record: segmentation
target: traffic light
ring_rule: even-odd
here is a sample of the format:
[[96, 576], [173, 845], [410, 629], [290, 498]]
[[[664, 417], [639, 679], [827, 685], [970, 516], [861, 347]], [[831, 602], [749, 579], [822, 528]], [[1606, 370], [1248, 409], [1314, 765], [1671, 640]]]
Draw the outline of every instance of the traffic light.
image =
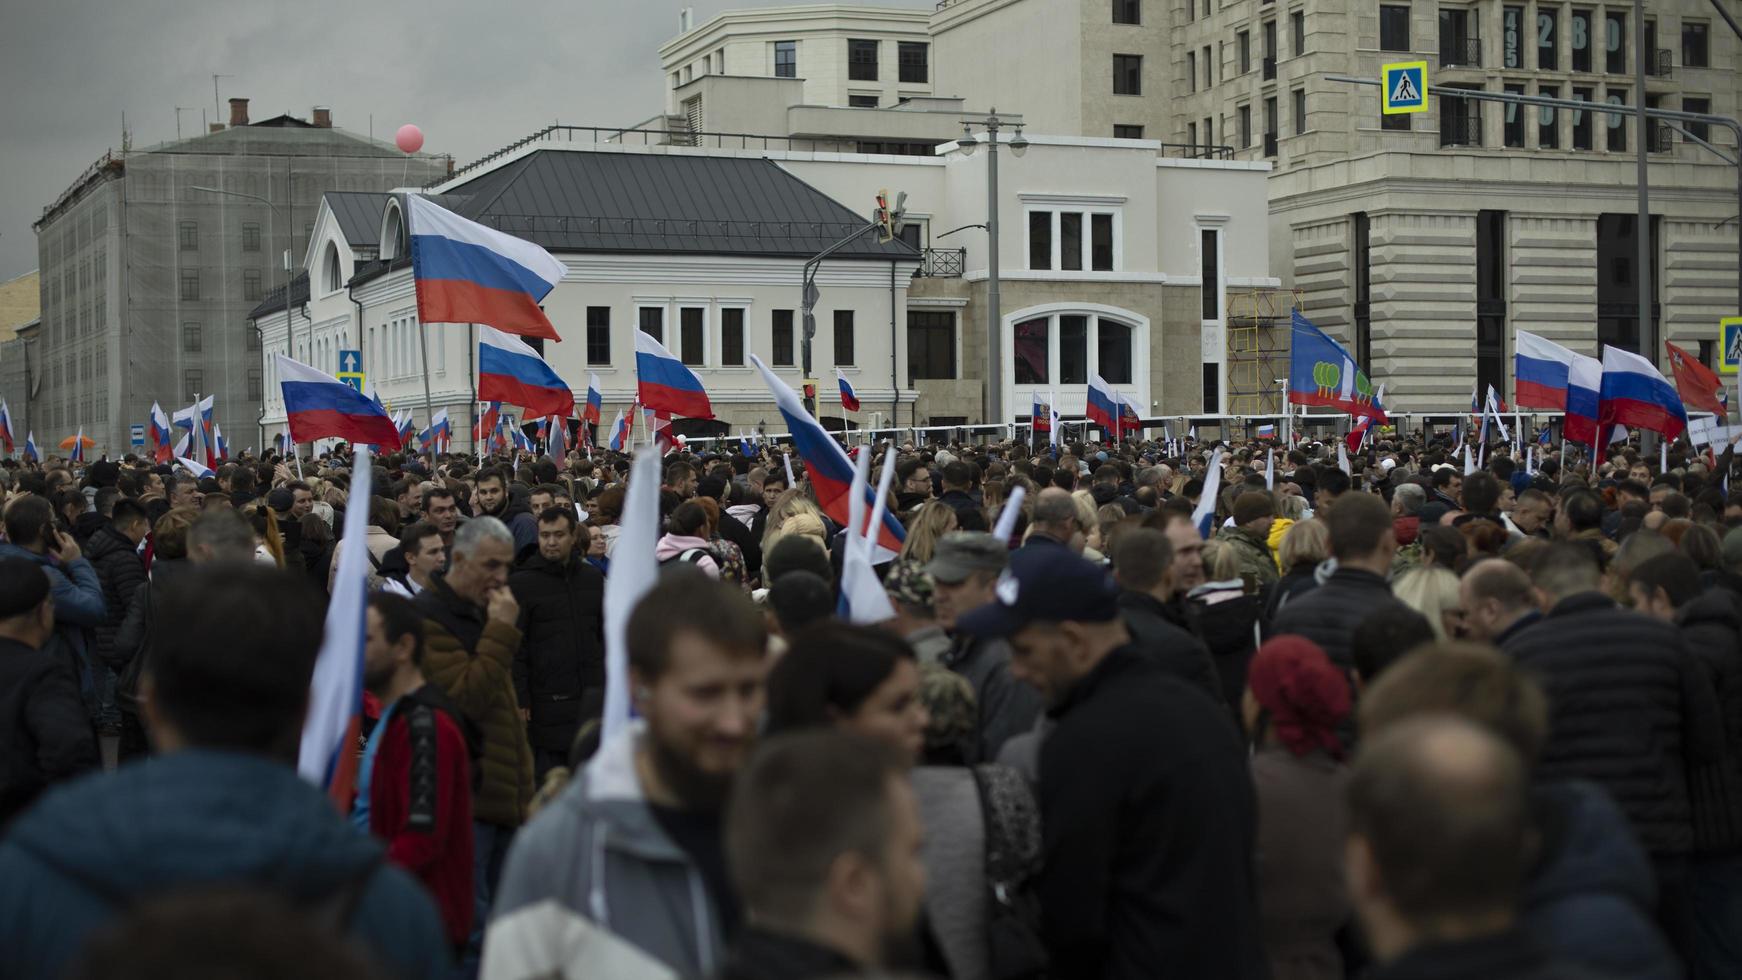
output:
[[878, 240], [882, 243], [888, 243], [894, 239], [893, 217], [889, 205], [889, 193], [886, 188], [879, 191], [876, 200], [877, 205], [874, 216], [876, 222], [880, 227]]

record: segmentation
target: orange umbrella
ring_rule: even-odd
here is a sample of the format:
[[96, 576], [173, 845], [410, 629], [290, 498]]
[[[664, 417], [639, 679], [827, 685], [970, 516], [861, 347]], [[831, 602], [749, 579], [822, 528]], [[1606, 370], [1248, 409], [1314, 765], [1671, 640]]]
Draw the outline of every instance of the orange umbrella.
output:
[[59, 447], [64, 450], [69, 450], [73, 448], [75, 441], [82, 440], [83, 446], [88, 449], [94, 447], [95, 441], [90, 436], [68, 436], [60, 442]]

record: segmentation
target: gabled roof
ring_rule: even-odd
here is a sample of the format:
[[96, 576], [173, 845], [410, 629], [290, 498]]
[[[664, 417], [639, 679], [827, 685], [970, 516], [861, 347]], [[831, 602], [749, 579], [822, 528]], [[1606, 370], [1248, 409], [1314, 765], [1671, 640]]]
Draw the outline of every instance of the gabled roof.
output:
[[[809, 258], [865, 224], [868, 220], [766, 159], [707, 155], [537, 150], [466, 182], [448, 187], [442, 202], [470, 219], [532, 241], [554, 252], [623, 252], [720, 254]], [[843, 259], [916, 259], [917, 252], [899, 239], [885, 244], [869, 233], [833, 255]]]
[[389, 197], [387, 193], [328, 191], [324, 196], [347, 243], [354, 249], [362, 248], [371, 249], [378, 247], [382, 215]]

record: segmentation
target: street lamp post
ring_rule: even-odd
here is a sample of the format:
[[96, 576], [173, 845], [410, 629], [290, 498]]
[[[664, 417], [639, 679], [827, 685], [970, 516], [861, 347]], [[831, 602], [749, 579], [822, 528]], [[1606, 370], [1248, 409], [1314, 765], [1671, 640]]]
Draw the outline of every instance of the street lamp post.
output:
[[994, 108], [986, 115], [963, 118], [964, 135], [957, 143], [964, 155], [971, 155], [980, 140], [973, 135], [976, 125], [984, 130], [988, 153], [988, 203], [987, 208], [988, 262], [987, 315], [985, 332], [986, 354], [986, 377], [984, 407], [985, 423], [1004, 424], [1001, 311], [999, 233], [998, 156], [999, 132], [1006, 126], [1012, 126], [1016, 132], [1009, 142], [1011, 153], [1020, 158], [1029, 144], [1022, 134], [1020, 116], [1000, 118]]

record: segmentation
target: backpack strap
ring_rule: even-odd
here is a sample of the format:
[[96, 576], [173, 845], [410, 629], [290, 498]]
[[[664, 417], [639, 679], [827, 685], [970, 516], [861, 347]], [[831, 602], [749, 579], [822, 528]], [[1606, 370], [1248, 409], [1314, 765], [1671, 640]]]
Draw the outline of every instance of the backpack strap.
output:
[[433, 834], [437, 828], [439, 766], [438, 747], [438, 727], [434, 709], [424, 704], [414, 704], [407, 716], [410, 751], [407, 828], [416, 833]]

